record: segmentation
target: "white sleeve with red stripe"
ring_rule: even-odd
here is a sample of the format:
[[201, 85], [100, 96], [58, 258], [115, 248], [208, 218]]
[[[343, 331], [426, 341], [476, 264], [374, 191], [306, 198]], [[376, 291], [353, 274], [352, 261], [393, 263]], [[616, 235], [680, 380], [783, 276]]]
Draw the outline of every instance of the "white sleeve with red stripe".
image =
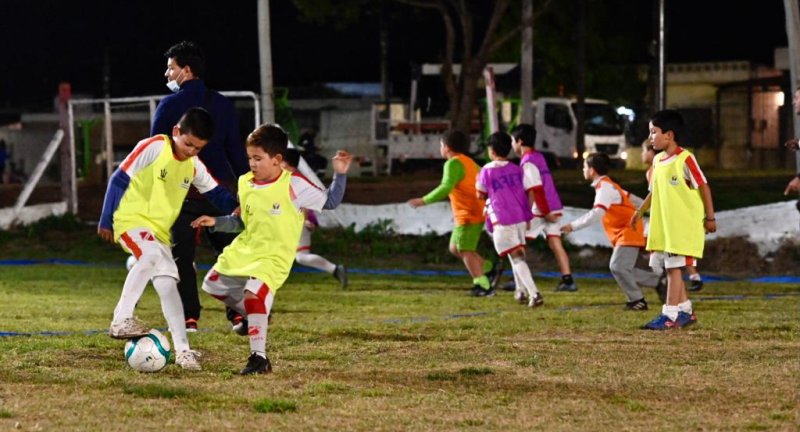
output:
[[532, 163], [526, 163], [522, 165], [524, 174], [523, 179], [523, 185], [526, 191], [537, 186], [542, 186], [542, 182], [541, 175], [537, 167]]
[[192, 184], [197, 188], [200, 193], [207, 193], [218, 186], [218, 182], [212, 177], [204, 163], [197, 157], [193, 157], [194, 163], [194, 177]]
[[693, 188], [697, 189], [699, 186], [708, 184], [707, 180], [704, 175], [698, 164], [694, 155], [690, 154], [685, 160], [684, 169], [684, 177], [691, 182]]
[[299, 173], [293, 173], [291, 178], [290, 191], [294, 205], [299, 209], [307, 209], [317, 211], [321, 210], [327, 200], [327, 192], [321, 189]]
[[618, 191], [609, 183], [604, 181], [600, 183], [600, 187], [596, 189], [596, 193], [593, 207], [600, 207], [607, 211], [612, 205], [621, 203], [622, 199]]
[[158, 157], [162, 151], [166, 143], [160, 136], [156, 136], [140, 141], [133, 150], [120, 165], [119, 169], [127, 174], [132, 179], [137, 173], [154, 162]]

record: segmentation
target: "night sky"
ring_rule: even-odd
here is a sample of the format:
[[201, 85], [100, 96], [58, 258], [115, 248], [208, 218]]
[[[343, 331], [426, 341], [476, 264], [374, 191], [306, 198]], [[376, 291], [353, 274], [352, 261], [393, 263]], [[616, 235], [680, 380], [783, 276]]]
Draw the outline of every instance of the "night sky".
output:
[[[0, 27], [0, 108], [7, 110], [22, 106], [30, 110], [50, 107], [59, 81], [66, 80], [72, 83], [74, 93], [100, 97], [104, 94], [103, 71], [106, 64], [110, 72], [109, 94], [115, 97], [167, 93], [162, 76], [166, 63], [163, 53], [171, 44], [184, 39], [193, 40], [205, 49], [208, 60], [207, 82], [215, 89], [259, 91], [256, 0], [211, 1], [141, 0], [124, 2], [120, 0], [3, 0], [3, 23]], [[786, 45], [785, 20], [782, 0], [738, 1], [731, 7], [723, 7], [727, 2], [712, 2], [721, 6], [712, 8], [701, 0], [667, 0], [669, 31], [667, 62], [749, 60], [772, 66], [774, 47]], [[302, 23], [290, 0], [271, 0], [274, 75], [277, 86], [297, 86], [330, 81], [379, 81], [378, 23], [374, 18], [342, 31], [333, 26]], [[407, 80], [410, 61], [435, 62], [443, 44], [438, 17], [432, 16], [429, 25], [403, 26], [393, 22], [390, 43], [391, 76], [396, 81]], [[628, 26], [645, 40], [651, 37], [651, 0], [631, 0], [631, 10], [619, 10], [620, 26]], [[647, 54], [642, 52], [641, 63], [647, 62]]]

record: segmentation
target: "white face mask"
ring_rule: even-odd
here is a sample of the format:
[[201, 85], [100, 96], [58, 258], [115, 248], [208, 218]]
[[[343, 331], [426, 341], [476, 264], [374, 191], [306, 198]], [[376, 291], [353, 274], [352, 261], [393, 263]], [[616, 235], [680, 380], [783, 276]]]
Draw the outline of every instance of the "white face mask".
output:
[[178, 79], [183, 73], [183, 69], [181, 69], [175, 80], [169, 80], [166, 84], [167, 88], [174, 93], [178, 92], [180, 88], [180, 86], [177, 81], [177, 77]]

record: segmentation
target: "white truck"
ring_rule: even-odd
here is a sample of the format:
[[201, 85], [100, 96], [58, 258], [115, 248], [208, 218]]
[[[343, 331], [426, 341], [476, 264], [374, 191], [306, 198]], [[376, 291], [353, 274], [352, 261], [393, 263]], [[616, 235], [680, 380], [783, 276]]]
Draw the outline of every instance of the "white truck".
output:
[[[550, 158], [566, 165], [575, 165], [578, 158], [576, 127], [577, 122], [576, 111], [577, 100], [557, 97], [545, 97], [534, 100], [535, 126], [537, 133], [535, 148], [544, 153]], [[606, 100], [586, 99], [584, 103], [585, 120], [584, 125], [584, 158], [594, 152], [606, 153], [612, 160], [624, 163], [628, 156], [626, 147], [625, 124], [622, 118]]]

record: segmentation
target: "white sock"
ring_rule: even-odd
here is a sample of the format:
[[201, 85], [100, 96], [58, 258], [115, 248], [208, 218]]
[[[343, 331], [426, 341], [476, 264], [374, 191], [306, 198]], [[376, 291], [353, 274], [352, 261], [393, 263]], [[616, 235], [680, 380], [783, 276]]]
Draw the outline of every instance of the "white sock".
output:
[[126, 319], [133, 317], [135, 307], [142, 295], [148, 283], [153, 276], [157, 260], [157, 256], [144, 254], [140, 256], [137, 262], [128, 273], [124, 284], [120, 298], [115, 308], [114, 313], [113, 322], [118, 323]]
[[518, 284], [521, 283], [523, 288], [527, 291], [529, 298], [533, 298], [538, 295], [538, 291], [529, 267], [524, 258], [520, 257], [518, 258], [512, 257], [510, 260], [512, 266], [512, 270], [515, 276], [515, 280]]
[[250, 346], [250, 351], [266, 358], [266, 339], [268, 327], [268, 315], [260, 313], [247, 314], [248, 324], [248, 330]]
[[153, 278], [153, 284], [159, 296], [163, 314], [166, 319], [173, 341], [176, 354], [190, 349], [186, 332], [182, 301], [177, 289], [177, 282], [174, 278], [166, 276], [157, 276]]
[[691, 274], [689, 277], [690, 280], [695, 281], [701, 281], [702, 279], [700, 274]]
[[674, 305], [666, 305], [666, 304], [662, 306], [662, 313], [674, 321], [676, 320], [679, 312], [680, 312], [679, 307], [680, 306]]
[[678, 307], [680, 312], [682, 312], [690, 314], [693, 312], [692, 304], [691, 300], [685, 300], [687, 301], [678, 304], [677, 307]]
[[321, 256], [304, 251], [296, 253], [296, 261], [301, 265], [314, 268], [328, 273], [333, 274], [337, 266]]

